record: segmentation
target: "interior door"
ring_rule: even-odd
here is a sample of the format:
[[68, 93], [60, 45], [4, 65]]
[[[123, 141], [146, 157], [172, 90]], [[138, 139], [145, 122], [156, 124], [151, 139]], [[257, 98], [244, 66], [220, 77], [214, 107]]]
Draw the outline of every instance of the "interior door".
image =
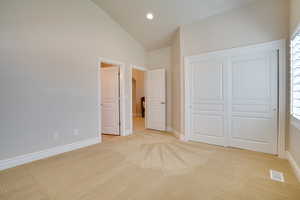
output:
[[190, 115], [187, 122], [190, 129], [188, 139], [191, 140], [224, 146], [227, 146], [227, 142], [226, 138], [227, 132], [226, 103], [226, 92], [227, 94], [226, 86], [226, 63], [224, 59], [217, 56], [213, 56], [208, 58], [202, 58], [190, 63], [188, 70], [188, 76], [186, 77], [188, 81], [189, 98], [188, 107]]
[[278, 52], [275, 50], [268, 50], [268, 51], [248, 53], [243, 56], [232, 56], [230, 60], [230, 94], [231, 100], [229, 117], [230, 119], [230, 146], [273, 154], [277, 154], [277, 130], [278, 84]]
[[166, 129], [166, 85], [165, 70], [163, 69], [157, 69], [159, 70], [155, 70], [147, 71], [146, 76], [146, 128], [151, 129], [165, 131]]
[[101, 110], [102, 118], [101, 116], [102, 122], [102, 134], [120, 135], [120, 117], [119, 112], [120, 114], [119, 98], [120, 94], [119, 85], [119, 67], [109, 67], [107, 68], [101, 68], [101, 95], [102, 105], [101, 103], [102, 108]]

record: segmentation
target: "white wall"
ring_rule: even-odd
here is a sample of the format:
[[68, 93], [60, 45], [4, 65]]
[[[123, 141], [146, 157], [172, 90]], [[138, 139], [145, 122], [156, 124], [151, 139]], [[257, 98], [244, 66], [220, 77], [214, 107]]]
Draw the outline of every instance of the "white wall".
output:
[[183, 56], [200, 54], [201, 53], [237, 47], [266, 42], [286, 38], [286, 40], [288, 35], [289, 5], [287, 0], [263, 0], [265, 1], [258, 0], [258, 1], [247, 6], [229, 11], [223, 14], [210, 17], [196, 23], [182, 27], [183, 41]]
[[[141, 66], [145, 64], [145, 50], [102, 10], [90, 1], [74, 0], [53, 0], [49, 1], [33, 0], [22, 1], [18, 0], [5, 0], [0, 2], [0, 90], [1, 94], [0, 113], [0, 160], [8, 158], [86, 139], [98, 137], [98, 86], [96, 65], [98, 57], [104, 57], [125, 62], [127, 66], [133, 64]], [[80, 131], [78, 136], [73, 134], [74, 128]], [[54, 138], [54, 133], [58, 133], [58, 139]]]
[[167, 94], [166, 99], [167, 97], [167, 127], [170, 128], [172, 127], [172, 95], [171, 97], [172, 91], [172, 85], [171, 66], [171, 47], [166, 47], [168, 48], [164, 48], [149, 52], [146, 55], [146, 59], [147, 67], [149, 70], [153, 69], [157, 69], [164, 68], [166, 71], [167, 81], [166, 86], [167, 84], [166, 90]]
[[[288, 23], [289, 25], [289, 2], [285, 0], [267, 0], [261, 1], [260, 0], [243, 7], [232, 10], [222, 14], [210, 17], [195, 23], [183, 26], [180, 31], [181, 37], [181, 46], [182, 56], [196, 55], [201, 53], [237, 47], [244, 46], [282, 39], [287, 39], [289, 30]], [[183, 64], [181, 60], [181, 89], [179, 88], [181, 92], [180, 98], [175, 101], [181, 101], [181, 130], [183, 133], [184, 127], [183, 115], [184, 111], [184, 101], [183, 96], [184, 92], [183, 75]]]
[[300, 0], [290, 0], [290, 34], [292, 34], [295, 30], [298, 25], [300, 25], [300, 11], [299, 13], [300, 5]]
[[181, 46], [181, 42], [180, 29], [178, 29], [175, 34], [172, 40], [171, 53], [171, 63], [172, 69], [171, 67], [172, 85], [172, 127], [174, 131], [177, 135], [179, 135], [181, 131], [181, 116], [182, 118], [181, 111], [181, 93], [180, 95], [181, 89], [181, 81], [180, 83], [181, 75], [181, 65], [182, 61]]
[[[291, 125], [289, 128], [288, 146], [288, 150], [294, 158], [299, 166], [300, 166], [300, 129], [295, 127], [294, 125]], [[296, 29], [297, 26], [300, 25], [300, 11], [299, 13], [300, 7], [300, 0], [291, 0], [290, 3], [290, 35], [292, 35]]]

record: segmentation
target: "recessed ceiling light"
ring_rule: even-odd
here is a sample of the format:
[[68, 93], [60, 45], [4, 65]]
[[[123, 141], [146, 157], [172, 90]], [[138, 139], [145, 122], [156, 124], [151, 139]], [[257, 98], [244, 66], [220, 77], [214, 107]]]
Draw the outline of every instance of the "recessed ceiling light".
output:
[[148, 20], [152, 20], [154, 17], [155, 16], [151, 13], [147, 13], [146, 17]]

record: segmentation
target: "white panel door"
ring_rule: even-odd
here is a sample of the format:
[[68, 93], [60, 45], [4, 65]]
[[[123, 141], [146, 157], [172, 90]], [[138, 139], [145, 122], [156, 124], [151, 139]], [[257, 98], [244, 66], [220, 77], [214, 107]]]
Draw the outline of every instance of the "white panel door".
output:
[[147, 71], [146, 76], [146, 128], [151, 129], [165, 131], [166, 129], [166, 85], [165, 70], [163, 69], [157, 69], [159, 70], [155, 70]]
[[188, 69], [189, 70], [187, 79], [188, 79], [190, 101], [187, 109], [189, 109], [190, 117], [187, 121], [189, 128], [189, 139], [196, 141], [225, 146], [227, 146], [226, 136], [227, 134], [226, 102], [226, 63], [224, 59], [216, 57], [212, 57], [210, 58], [200, 59], [191, 63]]
[[120, 120], [119, 109], [120, 109], [119, 104], [119, 98], [120, 94], [119, 85], [119, 67], [110, 67], [106, 68], [101, 68], [101, 90], [102, 110], [101, 108], [102, 115], [101, 120], [102, 118], [102, 133], [105, 134], [119, 135], [120, 133], [120, 128], [119, 124]]
[[230, 100], [229, 116], [230, 122], [229, 126], [230, 130], [230, 146], [273, 154], [277, 154], [277, 108], [278, 74], [277, 51], [270, 50], [259, 52], [249, 53], [244, 56], [232, 56], [230, 59], [230, 88], [229, 90], [231, 99]]

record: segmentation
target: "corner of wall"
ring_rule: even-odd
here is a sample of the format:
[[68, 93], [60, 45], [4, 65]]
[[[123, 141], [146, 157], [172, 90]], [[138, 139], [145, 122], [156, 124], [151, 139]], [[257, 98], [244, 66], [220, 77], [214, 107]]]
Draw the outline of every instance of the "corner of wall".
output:
[[286, 156], [291, 165], [292, 168], [296, 176], [300, 183], [300, 167], [297, 163], [293, 156], [292, 155], [288, 150], [286, 153]]

